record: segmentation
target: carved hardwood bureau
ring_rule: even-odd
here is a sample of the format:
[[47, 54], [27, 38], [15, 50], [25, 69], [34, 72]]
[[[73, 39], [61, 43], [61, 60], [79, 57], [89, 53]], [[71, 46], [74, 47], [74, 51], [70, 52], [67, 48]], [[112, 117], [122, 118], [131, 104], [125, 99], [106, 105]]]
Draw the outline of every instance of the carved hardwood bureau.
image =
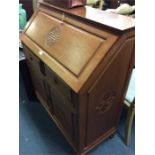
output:
[[22, 40], [27, 62], [31, 76], [33, 85], [36, 95], [40, 102], [49, 114], [77, 154], [85, 154], [104, 140], [113, 135], [116, 131], [121, 111], [123, 98], [124, 98], [134, 62], [134, 19], [120, 15], [112, 14], [108, 13], [88, 7], [82, 7], [69, 10], [66, 10], [55, 7], [44, 2], [41, 2], [39, 9], [35, 12], [26, 27], [22, 35]]

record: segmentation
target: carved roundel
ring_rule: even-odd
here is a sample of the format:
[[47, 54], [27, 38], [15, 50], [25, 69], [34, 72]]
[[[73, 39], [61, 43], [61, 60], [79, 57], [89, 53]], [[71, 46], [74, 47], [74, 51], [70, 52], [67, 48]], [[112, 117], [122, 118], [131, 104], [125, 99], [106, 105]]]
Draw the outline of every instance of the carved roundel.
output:
[[101, 114], [105, 113], [106, 111], [110, 109], [113, 104], [116, 97], [116, 92], [114, 91], [110, 92], [108, 92], [103, 95], [99, 101], [96, 107], [96, 111]]
[[55, 43], [59, 41], [60, 39], [60, 26], [55, 26], [55, 27], [51, 29], [49, 33], [46, 35], [45, 40], [46, 45], [51, 46]]

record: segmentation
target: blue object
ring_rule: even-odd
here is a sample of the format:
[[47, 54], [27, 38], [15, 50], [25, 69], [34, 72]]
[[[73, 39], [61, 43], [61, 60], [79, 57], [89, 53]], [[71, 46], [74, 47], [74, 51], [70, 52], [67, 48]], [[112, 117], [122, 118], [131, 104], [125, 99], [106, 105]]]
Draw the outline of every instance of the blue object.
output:
[[22, 4], [19, 4], [19, 29], [22, 30], [24, 29], [27, 21], [27, 17], [26, 12], [22, 7]]
[[135, 95], [135, 69], [133, 69], [130, 81], [127, 92], [125, 99], [129, 102], [131, 102], [129, 103], [133, 102]]

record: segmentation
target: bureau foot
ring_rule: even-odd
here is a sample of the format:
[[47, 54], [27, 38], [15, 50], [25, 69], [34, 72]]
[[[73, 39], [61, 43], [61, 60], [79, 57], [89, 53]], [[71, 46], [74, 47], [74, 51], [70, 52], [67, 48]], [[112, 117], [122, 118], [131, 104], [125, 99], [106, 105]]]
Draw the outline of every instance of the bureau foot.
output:
[[110, 139], [114, 138], [115, 134], [113, 134], [108, 138]]

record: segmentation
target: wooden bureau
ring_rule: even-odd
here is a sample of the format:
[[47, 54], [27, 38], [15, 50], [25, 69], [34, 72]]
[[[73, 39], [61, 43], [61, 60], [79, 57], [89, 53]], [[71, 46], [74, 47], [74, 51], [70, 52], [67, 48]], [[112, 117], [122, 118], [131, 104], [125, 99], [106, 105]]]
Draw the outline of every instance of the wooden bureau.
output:
[[66, 10], [55, 7], [44, 2], [41, 2], [39, 9], [35, 12], [26, 27], [22, 35], [22, 40], [27, 62], [31, 76], [33, 85], [36, 95], [40, 102], [50, 115], [53, 120], [66, 138], [77, 154], [85, 154], [104, 140], [113, 135], [116, 131], [121, 111], [123, 98], [124, 98], [134, 62], [134, 18], [119, 15], [106, 13], [106, 12], [87, 7], [82, 7], [69, 10]]

